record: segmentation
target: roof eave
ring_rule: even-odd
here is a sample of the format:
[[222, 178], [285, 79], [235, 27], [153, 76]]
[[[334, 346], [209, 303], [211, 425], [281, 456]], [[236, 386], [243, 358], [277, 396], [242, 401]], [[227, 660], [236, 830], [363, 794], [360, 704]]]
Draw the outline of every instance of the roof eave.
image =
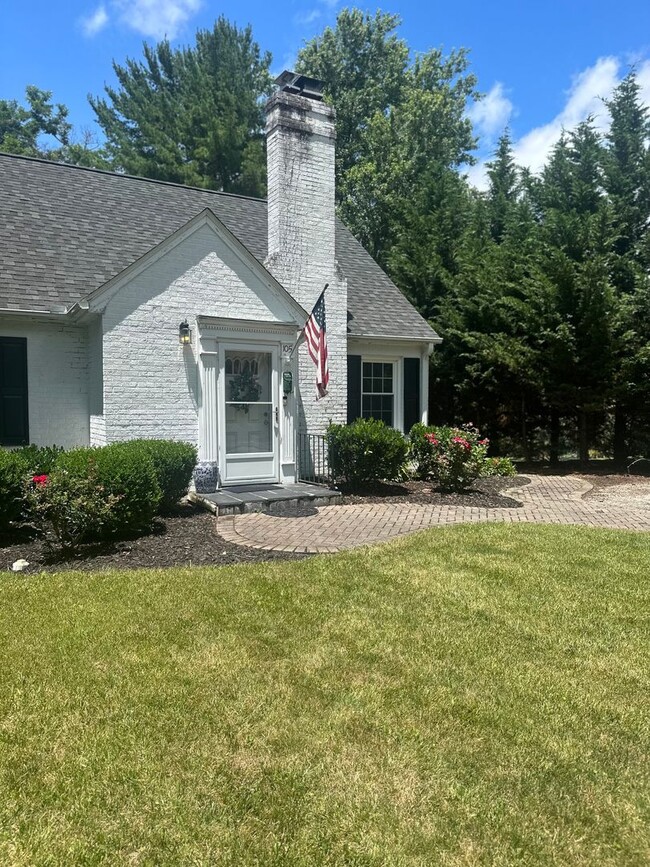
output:
[[372, 340], [384, 340], [404, 342], [412, 342], [438, 344], [444, 342], [442, 338], [432, 331], [430, 335], [425, 336], [403, 335], [369, 334], [361, 334], [349, 333], [348, 337], [361, 340], [365, 339]]

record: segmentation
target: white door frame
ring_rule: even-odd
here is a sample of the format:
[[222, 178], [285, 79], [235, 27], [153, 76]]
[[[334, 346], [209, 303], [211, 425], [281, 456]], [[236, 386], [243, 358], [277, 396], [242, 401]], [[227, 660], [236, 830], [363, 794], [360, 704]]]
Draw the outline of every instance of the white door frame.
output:
[[[280, 376], [280, 343], [274, 343], [240, 340], [219, 341], [218, 353], [217, 400], [218, 457], [222, 486], [261, 483], [277, 484], [279, 480], [280, 454], [279, 392]], [[226, 450], [226, 404], [225, 381], [225, 355], [227, 350], [235, 350], [253, 352], [267, 352], [271, 354], [271, 401], [270, 420], [272, 439], [272, 450], [268, 453], [257, 453], [230, 456], [230, 464], [234, 467], [237, 459], [253, 463], [257, 460], [264, 467], [264, 457], [271, 458], [265, 463], [270, 464], [269, 472], [256, 473], [244, 471], [242, 475], [228, 478], [229, 460]]]
[[[199, 376], [200, 390], [198, 404], [198, 428], [199, 460], [217, 463], [223, 480], [224, 465], [221, 459], [220, 445], [223, 440], [221, 429], [222, 403], [218, 390], [220, 371], [220, 344], [250, 345], [254, 350], [264, 346], [271, 346], [278, 349], [278, 364], [281, 358], [282, 371], [289, 370], [293, 372], [294, 391], [284, 399], [279, 392], [282, 379], [278, 376], [276, 396], [280, 410], [279, 455], [279, 479], [282, 484], [294, 483], [296, 479], [295, 450], [295, 418], [299, 401], [298, 364], [298, 353], [290, 354], [303, 323], [260, 321], [204, 316], [198, 316], [197, 320]], [[251, 479], [250, 484], [272, 484], [267, 479]]]

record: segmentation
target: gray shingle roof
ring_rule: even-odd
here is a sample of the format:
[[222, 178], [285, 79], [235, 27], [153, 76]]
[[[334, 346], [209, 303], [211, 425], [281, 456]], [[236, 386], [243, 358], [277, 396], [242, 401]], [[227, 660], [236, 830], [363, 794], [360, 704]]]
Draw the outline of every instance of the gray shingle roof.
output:
[[[264, 262], [267, 250], [267, 205], [266, 201], [8, 155], [0, 154], [0, 308], [48, 312], [71, 306], [121, 272], [206, 208], [211, 209], [260, 262]], [[407, 336], [430, 340], [437, 335], [345, 227], [337, 221], [336, 256], [348, 282], [349, 334], [357, 336]]]

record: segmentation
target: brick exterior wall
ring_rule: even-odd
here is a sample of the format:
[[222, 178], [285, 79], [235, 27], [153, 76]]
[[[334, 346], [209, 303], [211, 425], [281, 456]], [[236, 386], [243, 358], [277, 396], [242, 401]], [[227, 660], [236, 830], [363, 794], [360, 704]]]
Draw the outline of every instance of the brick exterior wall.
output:
[[29, 428], [30, 442], [39, 446], [58, 445], [68, 448], [89, 444], [88, 371], [87, 337], [85, 328], [61, 323], [50, 323], [12, 318], [0, 319], [0, 335], [27, 338]]
[[298, 429], [316, 433], [324, 431], [330, 421], [345, 423], [347, 399], [347, 285], [340, 272], [335, 257], [335, 111], [324, 103], [279, 91], [269, 101], [267, 108], [268, 219], [269, 244], [267, 266], [280, 282], [307, 311], [311, 310], [325, 284], [330, 284], [326, 293], [326, 307], [330, 376], [329, 396], [316, 402], [315, 369], [303, 345], [299, 355], [299, 385], [301, 397], [297, 421]]
[[[270, 322], [287, 320], [287, 311], [253, 270], [243, 262], [208, 224], [203, 225], [119, 289], [107, 305], [103, 317], [103, 408], [107, 441], [145, 437], [168, 438], [198, 444], [198, 411], [201, 398], [198, 370], [199, 354], [197, 316], [238, 318]], [[179, 346], [178, 324], [186, 318], [192, 328], [192, 344], [186, 347]]]

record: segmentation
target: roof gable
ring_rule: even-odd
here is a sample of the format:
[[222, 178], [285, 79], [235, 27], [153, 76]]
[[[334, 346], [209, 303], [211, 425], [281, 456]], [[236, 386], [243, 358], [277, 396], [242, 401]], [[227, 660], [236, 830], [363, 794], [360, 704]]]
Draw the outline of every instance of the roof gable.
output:
[[150, 267], [162, 257], [171, 253], [177, 246], [181, 245], [204, 227], [215, 233], [239, 262], [256, 277], [271, 294], [286, 314], [287, 321], [293, 321], [302, 326], [309, 315], [277, 280], [247, 249], [239, 240], [211, 210], [206, 208], [196, 216], [110, 280], [91, 292], [88, 297], [79, 303], [84, 307], [88, 306], [92, 310], [101, 310], [108, 302], [125, 284]]

